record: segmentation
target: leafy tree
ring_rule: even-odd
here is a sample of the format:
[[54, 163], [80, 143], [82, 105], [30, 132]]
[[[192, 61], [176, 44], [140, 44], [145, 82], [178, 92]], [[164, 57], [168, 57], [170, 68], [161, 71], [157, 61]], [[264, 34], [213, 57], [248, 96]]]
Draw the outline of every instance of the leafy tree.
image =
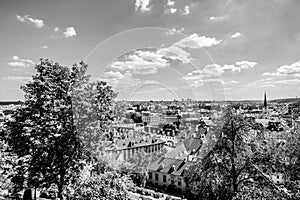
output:
[[[88, 82], [88, 78], [85, 73], [87, 66], [83, 65], [85, 69], [78, 71], [77, 75], [78, 74], [83, 74], [78, 77], [79, 81], [76, 82], [76, 90], [74, 91], [73, 100], [74, 120], [76, 127], [81, 139], [83, 142], [85, 151], [90, 158], [95, 158], [98, 150], [103, 147], [100, 141], [105, 140], [105, 136], [104, 131], [109, 127], [110, 123], [113, 119], [112, 106], [113, 108], [113, 101], [117, 94], [113, 91], [111, 86], [107, 85], [107, 83], [102, 81], [91, 83]], [[78, 69], [77, 66], [74, 70]]]
[[82, 159], [82, 144], [75, 126], [73, 114], [73, 107], [72, 96], [74, 93], [75, 87], [83, 74], [78, 73], [84, 65], [75, 66], [71, 69], [50, 61], [41, 59], [39, 64], [35, 65], [36, 72], [31, 81], [21, 88], [25, 93], [25, 101], [23, 106], [17, 110], [12, 116], [12, 120], [6, 122], [7, 130], [7, 140], [12, 152], [16, 154], [23, 162], [19, 164], [25, 168], [25, 178], [27, 178], [28, 184], [35, 187], [42, 186], [49, 186], [53, 183], [57, 185], [58, 189], [58, 197], [62, 199], [62, 193], [65, 185], [70, 181], [75, 178], [77, 173], [80, 168], [80, 163]]
[[249, 131], [255, 127], [250, 124], [242, 117], [229, 108], [226, 110], [222, 119], [223, 123], [221, 131], [221, 136], [212, 150], [203, 158], [202, 162], [197, 164], [189, 169], [186, 173], [185, 178], [187, 182], [196, 196], [206, 199], [232, 199], [233, 196], [236, 195], [243, 186], [252, 181], [253, 177], [256, 173], [252, 166], [252, 162], [253, 152], [251, 151], [251, 147], [246, 141]]
[[129, 171], [131, 173], [131, 177], [134, 182], [135, 183], [140, 186], [144, 186], [146, 185], [146, 181], [148, 177], [148, 167], [151, 163], [152, 162], [156, 160], [162, 156], [166, 154], [166, 149], [162, 149], [162, 150], [157, 152], [151, 153], [147, 153], [143, 150], [138, 151], [132, 158], [127, 161], [131, 164], [129, 165], [124, 165], [124, 169], [125, 171]]
[[11, 181], [11, 177], [15, 175], [13, 168], [17, 161], [17, 159], [15, 155], [11, 154], [8, 150], [8, 146], [4, 141], [0, 140], [0, 196], [4, 194], [8, 194], [13, 188], [13, 182]]
[[68, 186], [67, 192], [69, 197], [81, 200], [95, 199], [106, 200], [121, 200], [127, 198], [127, 194], [126, 190], [134, 185], [128, 176], [122, 176], [115, 172], [107, 172], [103, 174], [92, 174], [92, 165], [86, 165], [82, 171], [79, 179], [75, 183]]

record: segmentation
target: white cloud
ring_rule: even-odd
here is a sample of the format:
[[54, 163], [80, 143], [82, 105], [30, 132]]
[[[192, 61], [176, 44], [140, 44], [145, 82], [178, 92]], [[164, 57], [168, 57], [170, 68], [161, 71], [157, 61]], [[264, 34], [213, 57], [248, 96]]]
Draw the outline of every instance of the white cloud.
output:
[[130, 72], [126, 72], [123, 74], [119, 72], [111, 71], [107, 71], [109, 72], [103, 72], [105, 73], [101, 76], [100, 80], [105, 81], [110, 85], [116, 90], [119, 92], [127, 92], [126, 90], [134, 88], [142, 82], [140, 79], [134, 78], [133, 78], [131, 73]]
[[236, 34], [231, 35], [232, 40], [233, 39], [241, 36], [242, 34], [239, 32], [234, 33]]
[[223, 83], [226, 85], [237, 84], [238, 82], [239, 81], [232, 80], [230, 81], [224, 81]]
[[193, 72], [187, 74], [187, 75], [182, 78], [187, 81], [187, 82], [190, 86], [195, 87], [201, 86], [205, 83], [220, 82], [222, 82], [222, 80], [220, 77], [221, 74], [225, 72], [224, 71], [220, 65], [214, 64], [213, 64], [205, 66], [203, 69], [198, 70], [194, 70]]
[[284, 65], [278, 68], [277, 68], [275, 72], [267, 72], [262, 75], [271, 76], [289, 76], [300, 77], [300, 60], [290, 65]]
[[256, 62], [244, 61], [239, 61], [235, 63], [236, 65], [242, 69], [252, 68], [258, 64]]
[[151, 10], [150, 3], [151, 3], [150, 0], [136, 0], [135, 3], [135, 10], [138, 11], [144, 12], [149, 11]]
[[7, 64], [14, 67], [27, 67], [35, 64], [32, 60], [28, 59], [19, 58], [18, 56], [13, 56], [12, 59], [14, 61], [7, 63]]
[[21, 22], [25, 22], [25, 19], [22, 17], [18, 15], [16, 16], [19, 21]]
[[29, 15], [26, 15], [22, 16], [18, 15], [16, 16], [19, 21], [21, 22], [25, 22], [34, 24], [37, 28], [41, 28], [45, 26], [44, 23], [44, 21], [40, 19], [29, 17]]
[[171, 14], [172, 14], [176, 13], [177, 9], [175, 8], [170, 8], [170, 10], [169, 10]]
[[225, 20], [228, 18], [228, 15], [223, 15], [225, 16], [212, 16], [209, 18], [211, 21], [218, 22]]
[[122, 73], [113, 71], [107, 71], [109, 72], [104, 72], [100, 79], [100, 80], [105, 81], [110, 85], [114, 87], [116, 87], [119, 83], [122, 78], [124, 78], [124, 75]]
[[56, 32], [57, 32], [61, 29], [59, 27], [55, 27], [54, 30]]
[[[221, 75], [227, 71], [231, 71], [235, 72], [235, 71], [239, 72], [243, 69], [247, 69], [244, 67], [240, 67], [243, 65], [234, 66], [236, 65], [223, 65], [223, 66], [216, 64], [209, 64], [211, 65], [206, 65], [203, 69], [195, 70], [192, 72], [187, 74], [183, 79], [187, 81], [190, 86], [196, 87], [201, 86], [205, 83], [215, 83], [230, 84], [234, 84], [238, 82], [236, 81], [230, 81], [226, 82], [221, 79]], [[245, 62], [250, 62], [248, 61], [243, 61], [242, 65]], [[241, 64], [238, 62], [237, 62], [237, 63]]]
[[169, 6], [174, 6], [175, 5], [175, 1], [169, 0], [167, 2], [168, 7]]
[[167, 31], [166, 34], [169, 35], [179, 34], [183, 32], [185, 29], [186, 28], [181, 27], [183, 28], [176, 28], [178, 29], [174, 28], [173, 28]]
[[10, 65], [14, 67], [26, 67], [26, 64], [22, 62], [9, 62], [8, 65]]
[[184, 15], [189, 15], [190, 13], [190, 6], [185, 6], [182, 13]]
[[116, 61], [111, 64], [111, 68], [123, 71], [128, 71], [128, 70], [135, 74], [153, 74], [157, 72], [158, 68], [163, 68], [169, 65], [169, 61], [165, 58], [163, 54], [160, 54], [154, 51], [136, 50], [133, 54], [127, 55], [124, 60], [125, 61]]
[[47, 45], [43, 45], [42, 47], [41, 45], [41, 48], [46, 49], [49, 47]]
[[154, 80], [145, 80], [144, 79], [143, 84], [147, 85], [147, 84], [151, 85], [149, 84], [162, 84], [158, 81]]
[[190, 62], [193, 59], [191, 58], [190, 57], [190, 53], [177, 46], [172, 45], [172, 46], [159, 49], [158, 52], [158, 54], [160, 54], [172, 60], [178, 60], [185, 64]]
[[64, 33], [63, 31], [64, 36], [67, 37], [72, 37], [77, 35], [76, 31], [74, 27], [67, 27], [65, 31]]
[[10, 76], [2, 78], [5, 80], [18, 81], [27, 82], [32, 79], [31, 77], [21, 76]]
[[241, 70], [241, 68], [234, 65], [226, 65], [226, 64], [221, 68], [225, 70], [230, 70], [234, 72], [236, 71], [240, 72]]
[[219, 44], [223, 40], [217, 40], [216, 38], [212, 38], [204, 36], [197, 36], [199, 35], [195, 33], [175, 43], [176, 46], [184, 48], [191, 48], [195, 49], [199, 48], [208, 47]]
[[284, 77], [276, 77], [274, 78], [270, 77], [268, 78], [260, 79], [246, 85], [246, 87], [262, 88], [275, 87], [281, 87], [281, 88], [285, 86], [291, 87], [294, 86], [298, 86], [300, 83], [300, 79], [281, 79]]

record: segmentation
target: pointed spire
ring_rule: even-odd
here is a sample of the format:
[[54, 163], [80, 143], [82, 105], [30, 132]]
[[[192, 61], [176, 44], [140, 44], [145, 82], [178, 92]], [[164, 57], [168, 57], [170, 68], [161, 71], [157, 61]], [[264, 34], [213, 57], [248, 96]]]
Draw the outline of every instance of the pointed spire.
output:
[[264, 107], [267, 108], [267, 101], [266, 92], [264, 92]]

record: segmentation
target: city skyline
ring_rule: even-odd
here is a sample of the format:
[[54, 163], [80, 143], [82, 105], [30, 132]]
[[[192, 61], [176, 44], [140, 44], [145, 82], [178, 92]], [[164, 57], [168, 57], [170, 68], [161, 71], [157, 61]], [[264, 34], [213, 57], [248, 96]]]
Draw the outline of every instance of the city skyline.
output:
[[29, 80], [34, 71], [34, 65], [38, 63], [40, 58], [47, 58], [63, 65], [70, 66], [83, 60], [90, 66], [88, 72], [92, 75], [91, 80], [106, 80], [119, 93], [118, 100], [166, 100], [191, 98], [197, 100], [261, 100], [265, 90], [269, 99], [299, 97], [300, 69], [300, 28], [298, 23], [300, 2], [295, 0], [282, 1], [278, 0], [263, 1], [211, 0], [198, 1], [192, 0], [142, 0], [76, 1], [70, 0], [60, 1], [12, 0], [10, 1], [0, 1], [0, 23], [1, 27], [0, 38], [0, 100], [23, 100], [23, 92], [18, 88]]

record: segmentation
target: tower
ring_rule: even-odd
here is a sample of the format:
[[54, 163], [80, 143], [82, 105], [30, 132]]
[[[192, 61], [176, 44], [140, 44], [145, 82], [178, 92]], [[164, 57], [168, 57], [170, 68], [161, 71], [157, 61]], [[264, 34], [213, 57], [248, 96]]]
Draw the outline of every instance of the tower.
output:
[[267, 117], [268, 111], [267, 105], [267, 101], [266, 92], [264, 92], [264, 100], [263, 109], [263, 113], [264, 117]]
[[264, 108], [267, 108], [267, 101], [266, 92], [264, 92]]

